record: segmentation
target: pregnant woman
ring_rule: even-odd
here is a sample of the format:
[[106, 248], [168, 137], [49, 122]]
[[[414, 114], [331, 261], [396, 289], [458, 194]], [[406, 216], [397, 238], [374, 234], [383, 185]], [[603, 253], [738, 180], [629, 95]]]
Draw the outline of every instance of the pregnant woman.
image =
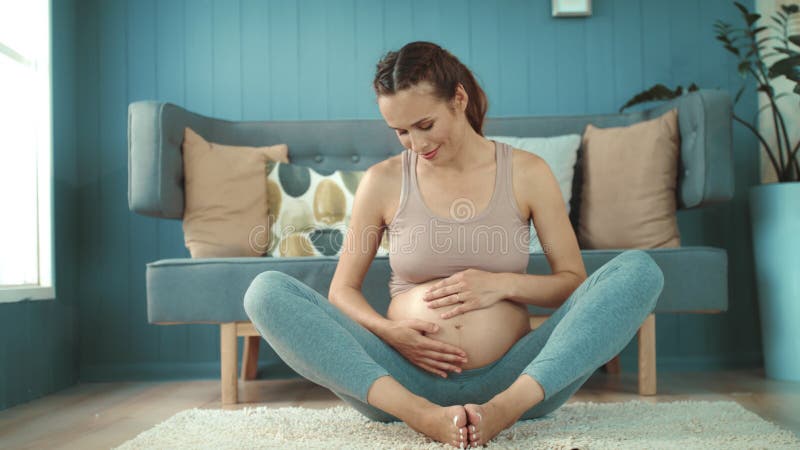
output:
[[[624, 349], [655, 305], [664, 283], [662, 271], [645, 251], [633, 249], [622, 252], [588, 277], [557, 181], [545, 161], [536, 155], [484, 138], [482, 127], [487, 107], [486, 96], [471, 73], [455, 56], [431, 42], [413, 42], [394, 52], [388, 52], [378, 64], [374, 84], [379, 110], [406, 150], [368, 168], [358, 187], [349, 226], [327, 298], [282, 271], [268, 271], [257, 275], [246, 293], [243, 306], [257, 329], [277, 353], [296, 372], [331, 391], [373, 421], [401, 421], [434, 440], [462, 448], [482, 445], [519, 420], [543, 416], [563, 405], [596, 370]], [[360, 290], [384, 232], [388, 232], [391, 302], [385, 318], [374, 310]], [[530, 219], [534, 224], [553, 274], [527, 275]], [[556, 309], [540, 327], [530, 330], [527, 304]]]

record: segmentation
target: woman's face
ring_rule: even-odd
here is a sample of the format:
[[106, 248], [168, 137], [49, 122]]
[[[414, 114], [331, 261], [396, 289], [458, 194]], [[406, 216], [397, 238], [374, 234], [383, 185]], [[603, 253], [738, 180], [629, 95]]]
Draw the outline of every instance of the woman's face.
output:
[[452, 107], [448, 109], [448, 103], [434, 96], [432, 87], [426, 81], [417, 85], [388, 96], [379, 96], [378, 101], [379, 109], [389, 127], [393, 128], [403, 146], [422, 155], [436, 149], [436, 154], [430, 161], [445, 161], [452, 158], [454, 150], [460, 148], [468, 124], [464, 111], [466, 104], [466, 93], [459, 84]]

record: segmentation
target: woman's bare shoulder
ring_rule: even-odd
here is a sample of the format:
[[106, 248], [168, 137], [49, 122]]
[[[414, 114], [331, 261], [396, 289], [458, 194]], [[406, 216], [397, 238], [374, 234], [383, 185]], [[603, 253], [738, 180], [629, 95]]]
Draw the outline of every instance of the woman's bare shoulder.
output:
[[384, 218], [384, 223], [388, 224], [392, 217], [394, 217], [394, 213], [399, 205], [399, 199], [402, 186], [402, 154], [397, 154], [374, 164], [367, 169], [371, 172], [376, 182], [374, 186], [383, 209], [382, 214]]
[[548, 166], [546, 161], [542, 158], [534, 153], [524, 150], [513, 148], [512, 155], [512, 182], [514, 194], [519, 209], [526, 218], [530, 218], [532, 211], [532, 207], [534, 200], [533, 192], [530, 188], [531, 180], [539, 178], [543, 170], [547, 170]]

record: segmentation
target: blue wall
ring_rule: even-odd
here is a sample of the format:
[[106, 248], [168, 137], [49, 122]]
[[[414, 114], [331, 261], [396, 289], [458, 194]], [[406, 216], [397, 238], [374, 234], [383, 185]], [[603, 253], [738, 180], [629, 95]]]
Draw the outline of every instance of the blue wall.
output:
[[[548, 1], [412, 1], [338, 0], [334, 1], [80, 0], [76, 8], [77, 165], [73, 170], [68, 153], [58, 172], [76, 172], [77, 198], [63, 193], [68, 223], [77, 217], [77, 250], [59, 263], [78, 267], [60, 269], [77, 278], [78, 341], [71, 354], [78, 354], [80, 380], [200, 377], [219, 376], [219, 341], [217, 325], [160, 326], [147, 324], [144, 273], [147, 261], [187, 256], [180, 223], [134, 215], [127, 208], [126, 108], [130, 102], [146, 99], [174, 102], [198, 113], [233, 120], [380, 118], [369, 83], [379, 56], [412, 40], [434, 40], [450, 50], [475, 71], [490, 100], [489, 116], [613, 113], [631, 96], [655, 83], [725, 89], [735, 93], [740, 83], [734, 61], [716, 40], [711, 27], [716, 19], [738, 22], [738, 12], [729, 1], [683, 0], [670, 1], [603, 0], [594, 2], [591, 18], [552, 19]], [[660, 371], [761, 365], [761, 354], [746, 197], [748, 187], [758, 183], [756, 140], [738, 125], [734, 126], [736, 193], [733, 202], [677, 213], [683, 245], [711, 245], [727, 249], [730, 263], [730, 310], [720, 315], [659, 315], [657, 319], [657, 352]], [[273, 363], [268, 376], [277, 376], [288, 371], [262, 341], [261, 362]], [[750, 118], [757, 108], [752, 88], [737, 107], [738, 114]], [[636, 370], [635, 339], [622, 354], [623, 370]], [[52, 328], [67, 330], [73, 325], [70, 319], [53, 318]], [[20, 314], [37, 316], [20, 304]]]

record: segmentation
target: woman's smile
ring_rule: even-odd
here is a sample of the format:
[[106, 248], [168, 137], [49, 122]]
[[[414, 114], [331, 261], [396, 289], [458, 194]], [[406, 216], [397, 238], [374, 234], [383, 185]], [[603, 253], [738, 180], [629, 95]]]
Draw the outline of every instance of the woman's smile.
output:
[[429, 152], [421, 155], [424, 158], [429, 160], [436, 156], [437, 153], [440, 146], [437, 147]]

